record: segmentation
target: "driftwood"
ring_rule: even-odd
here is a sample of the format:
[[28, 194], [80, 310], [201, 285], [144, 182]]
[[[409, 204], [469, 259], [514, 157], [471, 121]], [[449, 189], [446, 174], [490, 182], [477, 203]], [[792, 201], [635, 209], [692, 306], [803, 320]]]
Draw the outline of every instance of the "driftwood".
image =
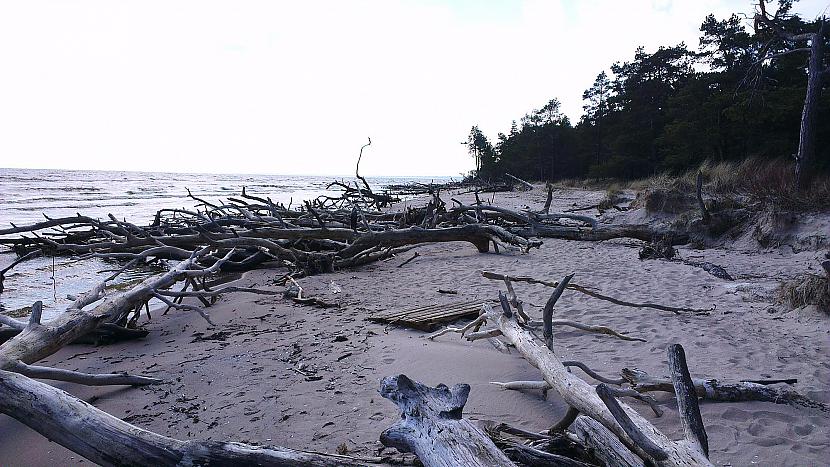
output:
[[504, 173], [505, 177], [506, 177], [522, 186], [524, 190], [532, 190], [534, 186], [530, 183], [526, 181], [512, 175], [508, 173]]
[[107, 466], [131, 466], [222, 465], [301, 466], [309, 467], [365, 465], [376, 460], [358, 459], [342, 456], [300, 451], [279, 447], [266, 447], [219, 441], [182, 441], [144, 430], [121, 420], [61, 390], [13, 372], [0, 370], [0, 412], [9, 415], [45, 436], [96, 463]]
[[[722, 383], [716, 380], [692, 379], [682, 345], [673, 344], [668, 347], [669, 378], [654, 378], [639, 370], [623, 369], [621, 379], [610, 379], [598, 375], [580, 362], [566, 362], [559, 359], [554, 351], [553, 327], [560, 324], [553, 317], [553, 307], [563, 292], [569, 289], [571, 275], [561, 281], [543, 284], [556, 287], [543, 312], [543, 334], [541, 339], [531, 333], [530, 327], [535, 323], [524, 320], [513, 309], [518, 299], [506, 300], [500, 291], [501, 307], [497, 312], [486, 305], [478, 319], [464, 327], [442, 331], [466, 333], [470, 329], [488, 324], [492, 327], [465, 335], [467, 339], [500, 336], [514, 346], [529, 362], [540, 370], [545, 381], [531, 381], [493, 382], [501, 387], [515, 390], [528, 389], [556, 391], [568, 406], [565, 416], [551, 428], [550, 433], [566, 433], [579, 441], [586, 452], [591, 452], [603, 465], [638, 465], [709, 466], [709, 443], [697, 399], [728, 401], [767, 401], [829, 410], [825, 404], [811, 400], [793, 391], [769, 386], [784, 383], [792, 384], [796, 380], [762, 380]], [[674, 392], [685, 440], [673, 442], [631, 407], [619, 401], [618, 397], [635, 397], [649, 404], [658, 417], [662, 412], [653, 398], [641, 396], [650, 391]], [[568, 366], [578, 366], [602, 383], [595, 387], [568, 372]], [[515, 433], [539, 443], [547, 437], [512, 429]], [[503, 280], [508, 284], [516, 278], [485, 272], [486, 277]], [[528, 451], [528, 462], [542, 462], [543, 457]], [[524, 278], [527, 282], [544, 283], [533, 279]], [[629, 383], [629, 388], [614, 387]]]
[[[370, 315], [367, 319], [371, 321], [405, 326], [429, 332], [441, 323], [451, 322], [469, 316], [478, 314], [481, 307], [481, 301], [471, 301], [469, 302], [459, 302], [444, 304], [436, 304], [421, 306], [404, 310], [388, 310]], [[437, 337], [433, 334], [432, 338]]]
[[647, 242], [656, 237], [670, 237], [673, 245], [680, 245], [688, 243], [690, 239], [688, 233], [663, 229], [659, 229], [643, 224], [628, 224], [626, 225], [599, 225], [595, 228], [589, 229], [567, 226], [543, 225], [528, 227], [515, 227], [508, 229], [513, 233], [523, 236], [530, 237], [534, 236], [541, 237], [583, 241], [601, 241], [619, 238], [632, 238]]
[[[827, 404], [810, 399], [790, 389], [770, 386], [779, 383], [794, 383], [794, 380], [768, 380], [742, 381], [734, 383], [725, 383], [715, 379], [692, 378], [696, 396], [706, 400], [728, 402], [751, 401], [761, 401], [815, 408], [826, 412], [830, 410]], [[630, 384], [631, 388], [639, 392], [675, 392], [671, 379], [667, 377], [654, 377], [639, 369], [624, 368], [621, 372], [623, 378]]]
[[41, 255], [41, 251], [33, 251], [21, 256], [13, 261], [11, 264], [1, 270], [0, 271], [0, 293], [2, 293], [4, 289], [5, 274], [15, 267], [17, 265], [27, 260]]
[[603, 465], [623, 467], [641, 467], [645, 465], [644, 461], [632, 452], [611, 432], [601, 424], [592, 418], [580, 414], [568, 428], [568, 429], [593, 457], [597, 458]]
[[411, 452], [417, 455], [420, 461], [428, 467], [445, 466], [510, 466], [515, 465], [493, 443], [488, 436], [469, 421], [462, 418], [462, 411], [470, 391], [470, 385], [458, 384], [450, 388], [440, 383], [435, 389], [413, 381], [403, 375], [385, 378], [380, 382], [380, 395], [392, 401], [401, 412], [401, 419], [381, 434], [380, 439], [385, 446], [393, 447], [403, 452]]
[[[579, 444], [573, 441], [567, 436], [561, 434], [557, 436], [541, 435], [503, 424], [496, 425], [485, 424], [485, 431], [496, 445], [500, 449], [512, 460], [526, 466], [539, 467], [589, 467], [595, 465], [594, 460]], [[532, 443], [520, 443], [502, 435], [502, 433], [532, 441]]]
[[[583, 414], [596, 420], [617, 436], [633, 452], [660, 465], [710, 465], [704, 453], [684, 443], [678, 443], [669, 439], [635, 411], [629, 407], [617, 402], [620, 409], [615, 416], [606, 405], [607, 401], [615, 400], [612, 396], [603, 401], [590, 385], [570, 373], [554, 353], [536, 340], [511, 317], [493, 311], [487, 314], [488, 320], [496, 325], [504, 337], [511, 342], [530, 363], [539, 368], [546, 382], [570, 405]], [[622, 415], [628, 417], [627, 421], [621, 423]]]
[[[58, 389], [29, 378], [65, 381], [87, 385], [143, 385], [160, 383], [159, 379], [121, 373], [95, 374], [38, 366], [31, 364], [55, 352], [63, 346], [90, 332], [102, 323], [121, 320], [131, 313], [137, 313], [150, 298], [164, 298], [161, 294], [177, 282], [213, 274], [232, 256], [233, 250], [208, 266], [199, 263], [212, 257], [213, 247], [207, 247], [197, 251], [166, 273], [154, 276], [121, 293], [107, 294], [107, 280], [79, 297], [67, 311], [48, 323], [41, 323], [41, 307], [38, 301], [33, 307], [31, 316], [22, 331], [0, 346], [0, 412], [10, 415], [48, 438], [97, 463], [104, 465], [234, 465], [315, 466], [360, 465], [384, 461], [378, 458], [363, 459], [299, 451], [278, 447], [261, 447], [229, 442], [195, 441], [181, 441], [150, 432], [124, 422]], [[191, 310], [197, 307], [167, 301], [174, 308]], [[207, 295], [221, 293], [232, 287], [223, 289], [199, 291]], [[256, 289], [233, 288], [237, 291], [252, 291]]]
[[[573, 290], [600, 300], [607, 301], [619, 305], [638, 308], [651, 308], [665, 311], [669, 311], [677, 314], [685, 312], [696, 314], [708, 314], [712, 309], [700, 309], [681, 307], [674, 307], [666, 305], [647, 303], [637, 303], [625, 301], [620, 299], [601, 294], [587, 287], [570, 283], [565, 286], [569, 290]], [[560, 282], [545, 281], [524, 276], [510, 276], [487, 271], [483, 271], [482, 276], [488, 279], [504, 281], [505, 280], [543, 285], [548, 287], [557, 288]]]
[[496, 326], [479, 332], [479, 334], [500, 335], [513, 345], [528, 361], [539, 369], [545, 381], [570, 407], [565, 423], [556, 424], [560, 427], [570, 424], [577, 412], [596, 421], [620, 441], [619, 446], [607, 442], [601, 449], [610, 451], [624, 447], [620, 452], [605, 453], [606, 458], [630, 458], [633, 453], [646, 461], [658, 465], [710, 465], [705, 439], [695, 398], [688, 397], [689, 389], [694, 390], [685, 365], [685, 359], [676, 357], [682, 354], [682, 347], [675, 345], [670, 347], [670, 362], [675, 379], [674, 383], [683, 400], [679, 402], [680, 414], [687, 429], [686, 441], [676, 442], [667, 437], [634, 410], [617, 400], [617, 395], [629, 395], [612, 388], [603, 383], [595, 388], [569, 372], [564, 364], [555, 354], [551, 330], [554, 314], [547, 311], [566, 288], [569, 277], [558, 283], [544, 314], [545, 344], [536, 339], [520, 321], [517, 313], [513, 313], [507, 300], [502, 300], [502, 308], [497, 311], [487, 307], [479, 319]]

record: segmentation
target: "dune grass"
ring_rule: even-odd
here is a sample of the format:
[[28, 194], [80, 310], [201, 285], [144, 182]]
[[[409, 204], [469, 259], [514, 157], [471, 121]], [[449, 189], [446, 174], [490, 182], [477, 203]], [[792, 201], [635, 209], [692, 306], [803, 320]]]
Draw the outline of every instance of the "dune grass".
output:
[[698, 172], [702, 173], [704, 181], [704, 193], [724, 197], [745, 197], [763, 204], [786, 209], [802, 211], [813, 211], [830, 209], [830, 174], [816, 174], [808, 182], [806, 187], [800, 190], [796, 188], [793, 162], [780, 159], [766, 159], [750, 158], [739, 162], [705, 162], [698, 168], [687, 172], [679, 176], [660, 174], [647, 179], [629, 182], [628, 189], [661, 189], [668, 192], [694, 194]]

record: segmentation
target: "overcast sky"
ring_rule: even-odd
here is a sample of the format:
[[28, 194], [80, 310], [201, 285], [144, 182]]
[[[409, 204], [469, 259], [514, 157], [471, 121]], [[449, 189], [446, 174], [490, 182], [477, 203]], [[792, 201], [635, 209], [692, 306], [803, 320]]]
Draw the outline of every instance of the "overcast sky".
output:
[[[474, 123], [492, 138], [529, 110], [556, 96], [574, 122], [581, 114], [581, 94], [613, 61], [630, 59], [639, 44], [650, 50], [684, 41], [696, 49], [700, 23], [710, 11], [721, 19], [733, 12], [753, 12], [750, 0], [600, 0], [314, 1], [51, 1], [0, 1], [0, 167], [148, 170], [152, 171], [342, 175], [351, 173], [359, 147], [371, 136], [362, 167], [365, 175], [456, 175], [474, 165], [461, 143]], [[828, 0], [802, 0], [796, 9], [811, 19], [828, 8]]]

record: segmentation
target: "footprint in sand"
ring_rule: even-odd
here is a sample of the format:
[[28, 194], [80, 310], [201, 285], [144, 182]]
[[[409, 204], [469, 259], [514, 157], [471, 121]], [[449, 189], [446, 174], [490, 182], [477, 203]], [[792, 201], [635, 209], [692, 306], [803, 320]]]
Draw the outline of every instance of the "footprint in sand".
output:
[[721, 417], [727, 420], [736, 421], [746, 421], [752, 418], [751, 414], [743, 410], [734, 408], [728, 408], [722, 413]]
[[766, 428], [767, 428], [770, 421], [769, 419], [759, 419], [754, 422], [747, 428], [747, 432], [751, 435], [757, 437], [762, 435], [766, 432]]
[[800, 436], [804, 436], [808, 435], [814, 430], [814, 426], [812, 425], [804, 424], [806, 425], [797, 425], [793, 426], [793, 428], [794, 432]]

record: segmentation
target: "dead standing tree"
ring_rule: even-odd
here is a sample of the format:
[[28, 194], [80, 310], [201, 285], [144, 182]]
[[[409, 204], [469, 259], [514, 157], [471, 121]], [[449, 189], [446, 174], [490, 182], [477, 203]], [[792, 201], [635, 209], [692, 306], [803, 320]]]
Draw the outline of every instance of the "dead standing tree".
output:
[[[825, 47], [826, 21], [824, 17], [819, 18], [817, 30], [813, 32], [794, 34], [785, 30], [782, 24], [793, 1], [781, 0], [779, 9], [772, 15], [767, 12], [765, 4], [767, 0], [759, 0], [758, 7], [754, 20], [755, 34], [767, 33], [770, 37], [761, 49], [760, 58], [756, 63], [758, 73], [762, 69], [763, 62], [793, 53], [808, 52], [809, 56], [807, 67], [807, 88], [802, 113], [799, 134], [799, 145], [796, 157], [796, 186], [803, 188], [807, 179], [805, 172], [813, 161], [815, 154], [815, 132], [819, 99], [824, 81], [830, 79], [830, 66], [824, 64]], [[770, 50], [783, 47], [787, 50], [775, 53], [768, 54]], [[796, 44], [809, 42], [808, 46], [796, 47]]]

